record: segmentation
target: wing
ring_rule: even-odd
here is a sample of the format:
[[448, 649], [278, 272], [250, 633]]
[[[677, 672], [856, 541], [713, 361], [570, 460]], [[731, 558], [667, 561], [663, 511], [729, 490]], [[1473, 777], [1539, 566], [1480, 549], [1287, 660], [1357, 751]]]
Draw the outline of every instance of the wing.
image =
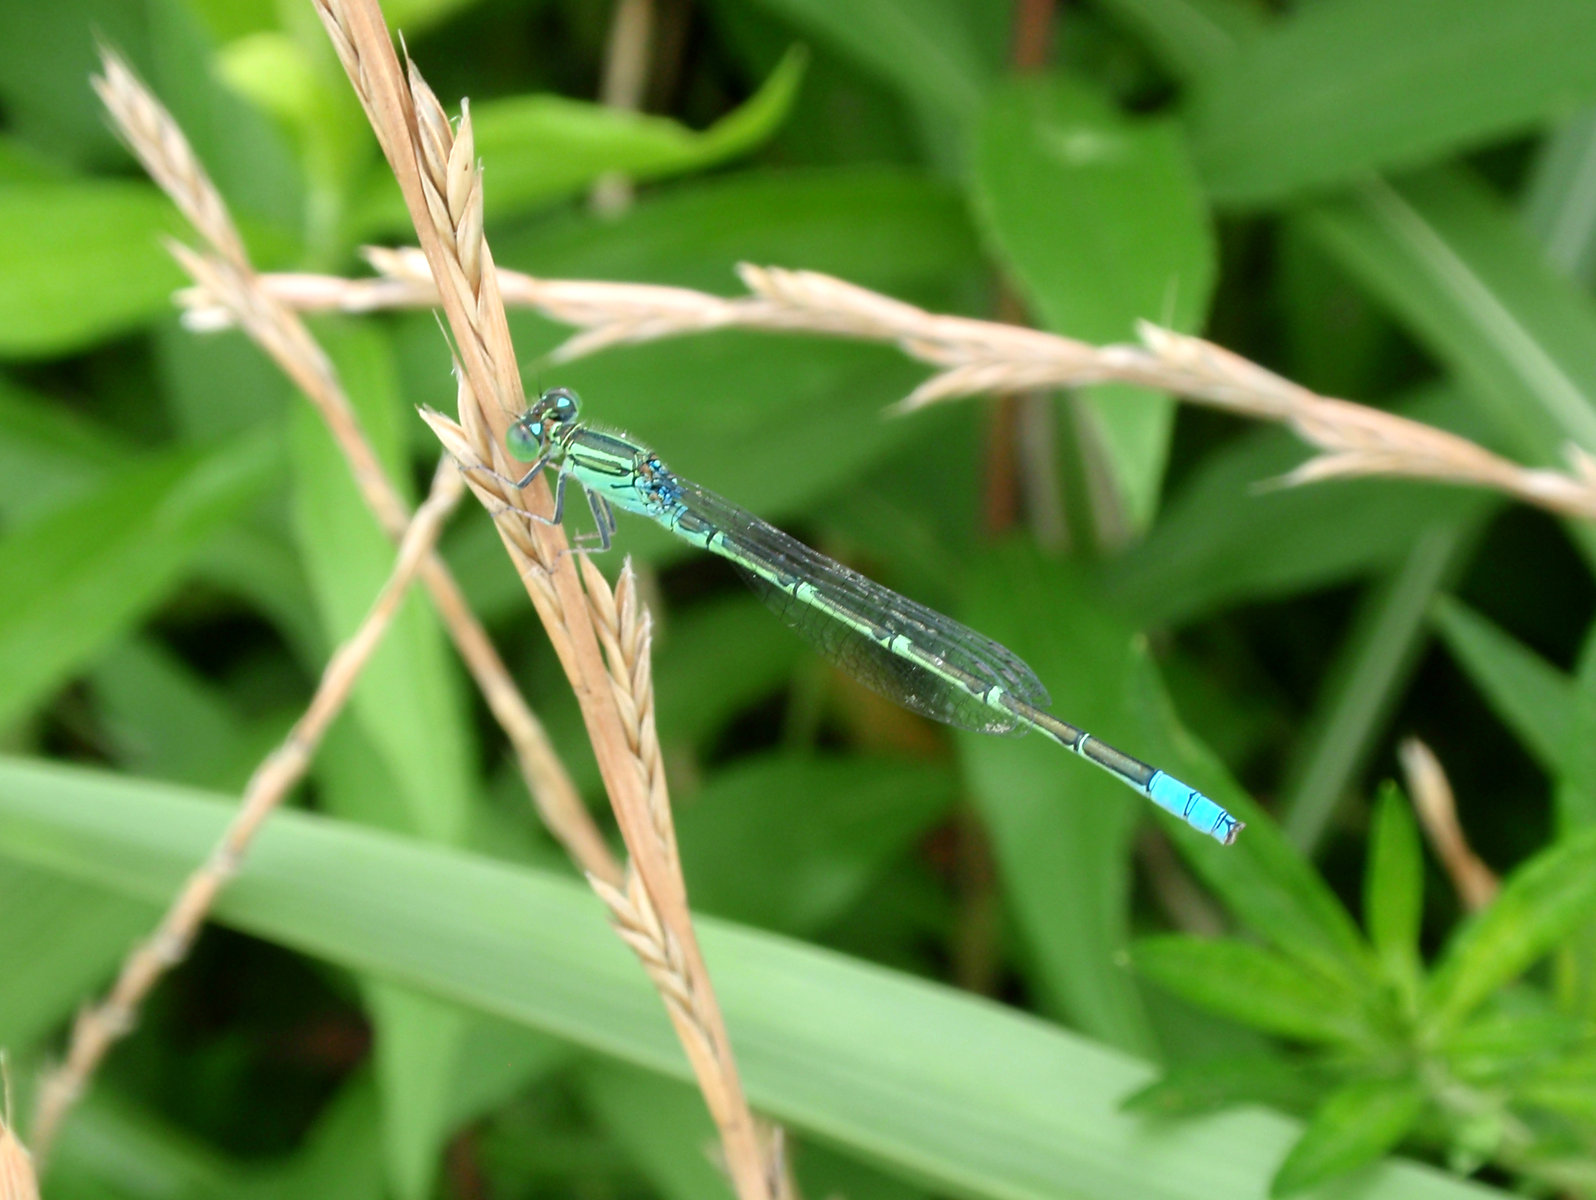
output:
[[685, 514], [676, 532], [731, 561], [758, 596], [788, 625], [827, 658], [871, 688], [918, 713], [955, 726], [994, 733], [1025, 731], [1011, 713], [982, 701], [982, 694], [997, 686], [1032, 707], [1047, 707], [1050, 697], [1032, 670], [1010, 650], [946, 616], [896, 593], [807, 546], [728, 501], [687, 481], [674, 479]]

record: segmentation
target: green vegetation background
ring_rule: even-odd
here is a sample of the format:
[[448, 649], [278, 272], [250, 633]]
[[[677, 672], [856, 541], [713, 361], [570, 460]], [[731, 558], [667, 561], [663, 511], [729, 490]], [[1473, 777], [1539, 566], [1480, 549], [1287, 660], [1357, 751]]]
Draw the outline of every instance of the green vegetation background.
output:
[[[924, 373], [885, 346], [731, 333], [608, 352], [532, 382], [578, 387], [591, 413], [648, 440], [677, 469], [1015, 648], [1052, 689], [1058, 713], [1193, 780], [1250, 821], [1228, 852], [1157, 819], [1132, 795], [1040, 742], [953, 736], [877, 703], [825, 670], [715, 564], [630, 521], [621, 543], [656, 579], [658, 707], [692, 891], [753, 1102], [790, 1126], [807, 1195], [1241, 1198], [1276, 1193], [1453, 1198], [1510, 1186], [1596, 1192], [1596, 645], [1590, 637], [1592, 533], [1472, 491], [1377, 480], [1260, 490], [1307, 455], [1290, 436], [1120, 388], [1057, 401], [1051, 442], [1072, 551], [985, 533], [986, 401], [882, 418]], [[1127, 340], [1138, 317], [1201, 332], [1295, 380], [1457, 430], [1530, 465], [1596, 444], [1596, 7], [1587, 0], [1104, 0], [1059, 8], [1045, 72], [1012, 70], [1012, 11], [988, 0], [663, 2], [646, 120], [594, 107], [610, 7], [567, 0], [404, 0], [387, 12], [440, 97], [471, 96], [496, 260], [540, 275], [668, 283], [732, 294], [739, 260], [824, 271], [937, 310], [991, 316], [1006, 285], [1036, 325], [1096, 341]], [[251, 346], [180, 330], [168, 297], [183, 282], [160, 244], [181, 225], [116, 143], [87, 85], [96, 37], [124, 51], [183, 124], [267, 267], [356, 273], [359, 244], [408, 240], [395, 193], [309, 6], [282, 0], [4, 0], [0, 30], [0, 1030], [24, 1087], [226, 819], [229, 799], [302, 707], [325, 656], [374, 596], [389, 555], [315, 421]], [[655, 995], [531, 817], [501, 744], [422, 600], [409, 608], [319, 759], [302, 807], [275, 822], [198, 948], [109, 1063], [61, 1147], [47, 1196], [706, 1196], [724, 1193], [703, 1149], [709, 1129]], [[317, 322], [396, 475], [424, 479], [437, 450], [412, 407], [453, 405], [446, 348], [431, 314]], [[483, 516], [459, 516], [445, 550], [595, 804], [598, 789], [572, 703]], [[1418, 734], [1448, 768], [1469, 839], [1507, 882], [1497, 902], [1469, 921], [1392, 785], [1398, 741]], [[585, 193], [612, 170], [641, 183], [625, 216], [595, 216]], [[563, 331], [521, 314], [514, 332], [529, 363]]]

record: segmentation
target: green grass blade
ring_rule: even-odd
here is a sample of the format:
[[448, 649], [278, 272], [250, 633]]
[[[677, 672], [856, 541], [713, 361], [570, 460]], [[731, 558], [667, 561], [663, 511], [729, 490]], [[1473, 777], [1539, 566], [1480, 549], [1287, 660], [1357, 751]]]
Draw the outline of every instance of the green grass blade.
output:
[[1515, 871], [1489, 906], [1475, 915], [1450, 939], [1430, 979], [1423, 1002], [1428, 1021], [1443, 1031], [1454, 1028], [1490, 995], [1547, 954], [1573, 930], [1596, 915], [1596, 828], [1586, 828], [1552, 845]]
[[[995, 89], [979, 122], [975, 150], [973, 202], [1000, 260], [1046, 328], [1091, 342], [1121, 342], [1133, 338], [1136, 321], [1147, 318], [1186, 332], [1200, 328], [1206, 315], [1216, 269], [1216, 247], [1200, 191], [1176, 132], [1169, 124], [1125, 119], [1103, 95], [1062, 77], [1013, 81]], [[1174, 406], [1166, 395], [1118, 384], [1094, 390], [1090, 411], [1133, 522], [1139, 526], [1149, 522], [1159, 494]]]
[[1521, 743], [1547, 772], [1557, 772], [1569, 742], [1575, 693], [1568, 677], [1499, 627], [1450, 596], [1439, 597], [1431, 613], [1437, 629], [1459, 665], [1469, 675], [1495, 713], [1510, 728]]
[[1364, 285], [1384, 302], [1468, 388], [1467, 395], [1494, 426], [1494, 441], [1538, 462], [1561, 462], [1566, 441], [1596, 449], [1596, 307], [1548, 264], [1544, 251], [1521, 225], [1479, 182], [1460, 170], [1436, 170], [1395, 183], [1373, 182], [1359, 189], [1351, 199], [1318, 206], [1307, 213], [1308, 226]]
[[1596, 97], [1596, 9], [1584, 0], [1337, 0], [1307, 7], [1204, 75], [1190, 106], [1193, 151], [1215, 197], [1230, 202], [1266, 203], [1305, 189], [1355, 180], [1375, 170], [1413, 166], [1526, 129], [1566, 110], [1571, 99]]
[[[1298, 1129], [1292, 1121], [1253, 1110], [1158, 1127], [1119, 1111], [1120, 1100], [1150, 1077], [1139, 1063], [996, 1005], [816, 949], [704, 919], [700, 930], [751, 1097], [762, 1110], [961, 1198], [1201, 1200], [1259, 1195]], [[630, 1062], [685, 1078], [687, 1067], [659, 1002], [585, 887], [573, 881], [306, 815], [277, 815], [218, 906], [218, 919], [296, 949], [547, 1031]], [[0, 760], [0, 853], [151, 901], [164, 901], [223, 828], [233, 803], [178, 788], [19, 760]], [[1394, 1161], [1370, 1173], [1361, 1200], [1463, 1200], [1497, 1193]]]
[[88, 662], [96, 652], [147, 616], [183, 575], [208, 539], [264, 486], [278, 457], [276, 443], [257, 436], [216, 449], [169, 452], [143, 459], [106, 476], [103, 485], [0, 539], [0, 729], [17, 719]]

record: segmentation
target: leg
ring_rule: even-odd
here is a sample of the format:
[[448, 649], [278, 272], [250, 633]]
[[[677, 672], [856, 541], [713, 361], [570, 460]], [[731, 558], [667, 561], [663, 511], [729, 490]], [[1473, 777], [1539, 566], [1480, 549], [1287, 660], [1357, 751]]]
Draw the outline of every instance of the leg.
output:
[[475, 471], [485, 474], [507, 487], [518, 491], [524, 489], [540, 474], [550, 461], [552, 451], [547, 451], [533, 463], [525, 474], [518, 480], [503, 475], [483, 463], [468, 465], [462, 464], [460, 468], [463, 472]]

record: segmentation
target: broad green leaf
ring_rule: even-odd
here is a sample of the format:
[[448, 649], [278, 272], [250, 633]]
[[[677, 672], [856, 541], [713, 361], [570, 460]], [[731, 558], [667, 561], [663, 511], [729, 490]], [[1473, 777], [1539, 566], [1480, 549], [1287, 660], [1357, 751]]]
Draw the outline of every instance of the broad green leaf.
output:
[[1261, 1030], [1309, 1042], [1339, 1044], [1354, 1042], [1367, 1034], [1362, 997], [1342, 983], [1306, 969], [1282, 955], [1248, 943], [1230, 940], [1205, 941], [1180, 934], [1140, 939], [1130, 954], [1136, 970], [1191, 1002]]
[[1311, 5], [1207, 71], [1191, 97], [1190, 118], [1193, 151], [1215, 197], [1232, 202], [1266, 203], [1298, 191], [1361, 178], [1374, 170], [1417, 165], [1524, 130], [1565, 111], [1572, 101], [1596, 97], [1596, 8], [1581, 0], [1339, 0]]
[[954, 779], [948, 771], [931, 764], [854, 756], [834, 758], [781, 754], [746, 760], [714, 776], [681, 815], [678, 829], [684, 868], [695, 906], [747, 923], [797, 935], [817, 933], [846, 912], [893, 858], [954, 805]]
[[1404, 989], [1417, 982], [1421, 968], [1419, 942], [1423, 911], [1423, 862], [1417, 827], [1406, 797], [1394, 783], [1381, 788], [1364, 887], [1364, 919], [1372, 944], [1393, 982]]
[[[1257, 1110], [1154, 1128], [1117, 1110], [1120, 1098], [1149, 1079], [1142, 1064], [986, 1001], [816, 949], [705, 918], [698, 925], [752, 1101], [760, 1110], [960, 1197], [1188, 1200], [1259, 1193], [1297, 1131], [1295, 1123]], [[550, 1032], [637, 1065], [685, 1079], [687, 1066], [653, 990], [583, 884], [367, 829], [289, 811], [276, 815], [218, 905], [217, 919], [299, 950]], [[163, 901], [219, 835], [233, 804], [174, 787], [13, 759], [0, 761], [0, 855], [154, 901]], [[1393, 1162], [1371, 1171], [1360, 1200], [1460, 1200], [1494, 1194], [1418, 1166]]]
[[1492, 708], [1546, 771], [1557, 772], [1569, 742], [1570, 718], [1574, 697], [1569, 678], [1506, 632], [1453, 597], [1439, 597], [1431, 613], [1438, 632], [1464, 671], [1470, 676]]
[[1596, 915], [1596, 828], [1586, 828], [1562, 839], [1514, 871], [1490, 905], [1476, 914], [1449, 940], [1427, 985], [1423, 1006], [1427, 1021], [1443, 1032], [1457, 1025], [1492, 993], [1515, 978], [1559, 944], [1570, 932]]
[[1394, 183], [1376, 181], [1361, 186], [1347, 199], [1319, 205], [1305, 215], [1309, 229], [1455, 374], [1492, 426], [1489, 442], [1538, 463], [1561, 463], [1567, 441], [1596, 450], [1596, 306], [1549, 266], [1542, 249], [1481, 184], [1462, 171], [1436, 170]]
[[0, 259], [7, 267], [0, 275], [0, 356], [25, 357], [58, 354], [103, 340], [148, 321], [169, 308], [171, 294], [185, 279], [161, 244], [161, 238], [178, 232], [182, 226], [169, 202], [151, 185], [101, 181], [92, 182], [12, 184], [0, 189]]
[[1413, 1130], [1424, 1110], [1426, 1099], [1420, 1083], [1407, 1079], [1377, 1080], [1351, 1082], [1327, 1098], [1276, 1175], [1271, 1188], [1271, 1196], [1295, 1195], [1351, 1171], [1372, 1164], [1397, 1146]]
[[972, 119], [996, 70], [975, 42], [970, 17], [950, 0], [857, 0], [843, 7], [826, 0], [760, 0], [762, 6], [792, 22], [795, 28], [822, 41], [902, 94], [909, 102], [926, 113], [962, 121]]
[[[477, 153], [485, 167], [485, 193], [489, 215], [498, 221], [540, 204], [575, 195], [608, 173], [619, 173], [640, 182], [698, 171], [746, 153], [763, 141], [787, 118], [801, 81], [806, 55], [796, 48], [785, 57], [753, 98], [700, 134], [672, 120], [547, 94], [484, 102], [470, 109]], [[407, 227], [410, 220], [385, 163], [357, 221], [363, 237]]]
[[279, 458], [275, 441], [253, 436], [215, 449], [177, 451], [148, 457], [106, 475], [103, 485], [0, 538], [0, 727], [6, 726], [46, 699], [50, 692], [82, 668], [109, 643], [147, 616], [181, 579], [210, 537], [262, 489]]
[[[1213, 285], [1216, 250], [1201, 195], [1172, 126], [1127, 119], [1097, 93], [1060, 75], [1042, 80], [1017, 80], [994, 90], [977, 129], [974, 204], [998, 256], [1048, 328], [1068, 336], [1097, 343], [1128, 341], [1141, 318], [1190, 332], [1202, 324]], [[1092, 411], [1134, 521], [1145, 524], [1156, 503], [1173, 415], [1173, 401], [1145, 389], [1117, 386], [1094, 389]]]
[[1174, 130], [1166, 124], [1128, 119], [1100, 94], [1062, 75], [1012, 81], [993, 91], [977, 131], [974, 202], [984, 230], [1050, 330], [1094, 342], [1125, 341], [1134, 336], [1136, 320], [1147, 319], [1184, 331], [1199, 327], [1205, 318], [1215, 272], [1215, 246], [1203, 201]]

